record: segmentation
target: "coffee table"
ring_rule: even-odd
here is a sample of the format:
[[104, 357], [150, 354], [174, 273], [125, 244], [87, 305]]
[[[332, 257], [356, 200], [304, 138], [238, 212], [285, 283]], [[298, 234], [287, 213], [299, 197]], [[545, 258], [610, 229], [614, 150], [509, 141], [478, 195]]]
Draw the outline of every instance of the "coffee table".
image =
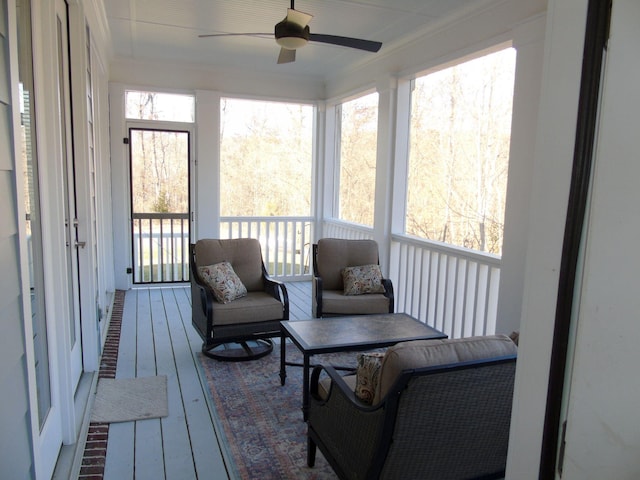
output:
[[303, 416], [306, 421], [309, 402], [310, 357], [316, 354], [349, 351], [363, 351], [390, 346], [400, 342], [414, 340], [447, 338], [446, 334], [435, 329], [404, 313], [395, 313], [391, 314], [367, 315], [325, 318], [299, 321], [281, 321], [281, 353], [280, 372], [281, 386], [286, 382], [286, 337], [290, 338], [303, 355]]

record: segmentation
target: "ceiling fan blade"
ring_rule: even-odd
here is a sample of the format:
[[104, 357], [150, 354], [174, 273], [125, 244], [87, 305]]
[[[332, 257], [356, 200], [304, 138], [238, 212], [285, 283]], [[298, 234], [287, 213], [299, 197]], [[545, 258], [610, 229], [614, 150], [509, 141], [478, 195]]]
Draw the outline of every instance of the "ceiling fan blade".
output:
[[287, 15], [286, 20], [293, 23], [298, 25], [302, 28], [306, 27], [313, 17], [312, 15], [299, 11], [289, 8], [287, 11]]
[[382, 46], [382, 42], [378, 42], [355, 38], [331, 35], [309, 33], [309, 41], [319, 42], [358, 49], [373, 52], [378, 52]]
[[273, 33], [266, 33], [262, 32], [260, 33], [231, 33], [209, 34], [202, 34], [197, 36], [200, 38], [214, 37], [233, 36], [251, 36], [262, 37], [273, 38]]
[[296, 50], [292, 50], [283, 48], [281, 48], [280, 53], [278, 57], [277, 63], [279, 64], [290, 63], [295, 61], [296, 55]]

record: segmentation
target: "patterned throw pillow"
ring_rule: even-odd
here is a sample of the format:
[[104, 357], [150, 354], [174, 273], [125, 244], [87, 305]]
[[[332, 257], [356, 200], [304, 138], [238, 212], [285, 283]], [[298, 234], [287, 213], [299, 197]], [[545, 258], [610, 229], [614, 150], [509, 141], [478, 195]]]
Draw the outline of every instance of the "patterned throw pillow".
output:
[[382, 281], [382, 273], [378, 264], [349, 267], [343, 268], [342, 273], [344, 288], [344, 295], [357, 295], [373, 293], [384, 293], [385, 291]]
[[233, 269], [230, 263], [225, 261], [217, 264], [201, 267], [198, 270], [201, 277], [212, 290], [217, 301], [224, 304], [228, 303], [236, 299], [247, 295], [247, 290]]
[[356, 397], [366, 404], [372, 404], [375, 395], [375, 391], [378, 383], [380, 369], [384, 355], [382, 352], [373, 352], [369, 353], [360, 353], [357, 357], [356, 383], [355, 392]]

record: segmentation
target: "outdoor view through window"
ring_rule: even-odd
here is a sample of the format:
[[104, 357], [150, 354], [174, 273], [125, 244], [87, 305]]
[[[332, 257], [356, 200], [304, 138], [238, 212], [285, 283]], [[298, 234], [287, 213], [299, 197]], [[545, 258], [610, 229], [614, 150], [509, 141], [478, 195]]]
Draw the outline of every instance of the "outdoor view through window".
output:
[[[189, 236], [189, 177], [190, 123], [194, 121], [194, 96], [135, 91], [126, 91], [126, 115], [128, 119], [144, 121], [128, 125], [131, 177], [131, 196], [133, 272], [134, 283], [183, 281], [188, 278], [187, 259]], [[170, 127], [162, 121], [173, 121]]]
[[376, 175], [378, 112], [378, 93], [373, 93], [342, 103], [339, 107], [340, 136], [339, 163], [340, 167], [339, 194], [339, 218], [348, 221], [372, 227], [374, 218], [374, 207]]
[[410, 235], [501, 255], [510, 141], [511, 116], [515, 66], [515, 49], [509, 48], [416, 79], [412, 93], [410, 128], [410, 148], [405, 231]]
[[313, 121], [314, 109], [311, 105], [225, 98], [221, 99], [220, 164], [220, 199], [222, 216], [307, 216], [311, 214], [311, 192]]

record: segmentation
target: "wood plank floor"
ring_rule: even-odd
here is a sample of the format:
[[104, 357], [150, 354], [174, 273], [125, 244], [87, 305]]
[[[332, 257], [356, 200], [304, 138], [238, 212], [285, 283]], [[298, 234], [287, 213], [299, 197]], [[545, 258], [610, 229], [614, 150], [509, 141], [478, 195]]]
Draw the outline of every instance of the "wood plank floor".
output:
[[[171, 287], [135, 288], [125, 294], [116, 378], [125, 378], [166, 375], [168, 382], [169, 417], [132, 422], [110, 424], [103, 478], [111, 480], [137, 479], [146, 480], [231, 479], [226, 464], [227, 460], [208, 394], [206, 382], [200, 370], [197, 354], [201, 350], [202, 341], [191, 324], [190, 292], [188, 286]], [[307, 319], [311, 317], [311, 282], [306, 282], [286, 283], [290, 302], [290, 320]]]

